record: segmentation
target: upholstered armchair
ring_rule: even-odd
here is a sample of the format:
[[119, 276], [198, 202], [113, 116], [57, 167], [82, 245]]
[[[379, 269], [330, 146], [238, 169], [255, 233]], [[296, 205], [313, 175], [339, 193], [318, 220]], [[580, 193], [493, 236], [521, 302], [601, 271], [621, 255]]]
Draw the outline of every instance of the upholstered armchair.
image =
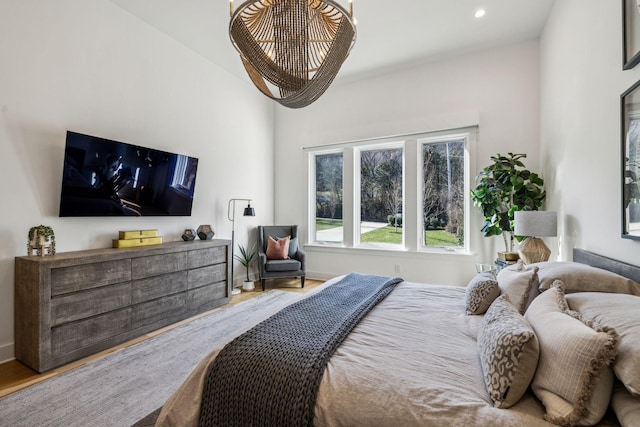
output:
[[[263, 292], [266, 286], [266, 279], [272, 278], [289, 277], [301, 277], [301, 287], [304, 288], [305, 274], [305, 253], [301, 248], [297, 233], [298, 225], [288, 225], [286, 226], [258, 226], [258, 254], [259, 274], [262, 285]], [[269, 237], [272, 237], [276, 241], [287, 237], [290, 236], [288, 255], [289, 259], [268, 259], [267, 252]]]

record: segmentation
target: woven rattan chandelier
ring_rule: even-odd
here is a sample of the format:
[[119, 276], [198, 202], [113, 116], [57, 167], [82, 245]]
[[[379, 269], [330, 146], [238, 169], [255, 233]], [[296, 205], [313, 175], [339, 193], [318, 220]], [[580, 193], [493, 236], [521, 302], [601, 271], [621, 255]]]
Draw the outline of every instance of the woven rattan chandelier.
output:
[[234, 13], [233, 0], [230, 1], [231, 20], [229, 30], [231, 41], [240, 54], [244, 66], [255, 86], [267, 96], [290, 108], [302, 108], [317, 100], [328, 88], [346, 59], [355, 41], [356, 33], [351, 0], [349, 0], [349, 12], [332, 0], [251, 0], [244, 2]]

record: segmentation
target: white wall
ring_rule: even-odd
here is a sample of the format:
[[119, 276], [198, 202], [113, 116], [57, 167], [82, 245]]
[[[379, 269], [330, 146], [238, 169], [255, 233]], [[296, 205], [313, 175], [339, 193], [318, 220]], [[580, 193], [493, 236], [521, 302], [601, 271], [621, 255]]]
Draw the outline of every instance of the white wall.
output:
[[558, 0], [555, 4], [541, 39], [541, 162], [548, 187], [548, 208], [559, 211], [559, 246], [554, 249], [561, 259], [571, 259], [571, 249], [576, 247], [592, 251], [637, 264], [640, 253], [640, 242], [621, 238], [621, 188], [620, 95], [640, 78], [640, 67], [627, 71], [622, 71], [622, 33], [621, 2], [593, 0]]
[[[55, 228], [58, 252], [108, 247], [119, 230], [158, 228], [166, 241], [179, 240], [184, 229], [212, 223], [220, 238], [231, 238], [231, 223], [226, 219], [228, 199], [234, 197], [253, 197], [257, 218], [236, 220], [236, 241], [246, 243], [249, 230], [258, 224], [273, 222], [273, 105], [251, 86], [234, 77], [106, 0], [20, 0], [0, 0], [0, 160], [1, 206], [0, 213], [0, 361], [13, 358], [13, 319], [14, 257], [26, 255], [27, 232], [32, 225], [45, 224]], [[200, 158], [192, 217], [100, 218], [58, 218], [58, 210], [66, 129], [193, 156]]]
[[[349, 82], [337, 82], [315, 103], [299, 111], [281, 108], [276, 109], [276, 160], [275, 167], [276, 199], [275, 218], [278, 223], [298, 223], [306, 231], [306, 157], [301, 147], [472, 125], [479, 125], [479, 139], [472, 162], [472, 177], [489, 162], [490, 156], [498, 152], [523, 152], [528, 154], [525, 165], [536, 171], [539, 167], [539, 46], [536, 40], [455, 57], [386, 74]], [[472, 255], [383, 252], [367, 252], [307, 246], [309, 276], [326, 277], [356, 271], [393, 275], [395, 263], [400, 265], [400, 274], [408, 280], [432, 283], [463, 285], [475, 274], [474, 262], [492, 262], [497, 250], [504, 250], [502, 238], [485, 238], [480, 234], [481, 217], [476, 208], [472, 207], [472, 226], [470, 232]]]

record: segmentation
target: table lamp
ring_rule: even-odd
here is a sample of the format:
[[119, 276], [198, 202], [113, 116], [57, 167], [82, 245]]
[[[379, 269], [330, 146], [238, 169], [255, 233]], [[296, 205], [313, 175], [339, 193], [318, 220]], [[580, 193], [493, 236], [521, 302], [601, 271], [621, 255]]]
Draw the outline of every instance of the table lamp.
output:
[[525, 264], [548, 261], [551, 251], [540, 237], [552, 237], [557, 235], [557, 212], [551, 211], [516, 211], [514, 214], [514, 234], [517, 236], [524, 236], [528, 237], [519, 245], [518, 253]]

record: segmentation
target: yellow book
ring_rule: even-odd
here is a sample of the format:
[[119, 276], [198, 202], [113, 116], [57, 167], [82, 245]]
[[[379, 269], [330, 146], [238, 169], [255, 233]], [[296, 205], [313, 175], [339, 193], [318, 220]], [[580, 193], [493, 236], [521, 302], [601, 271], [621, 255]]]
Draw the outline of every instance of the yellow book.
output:
[[158, 237], [158, 229], [151, 229], [149, 230], [142, 230], [120, 231], [119, 234], [119, 239], [123, 240], [124, 239], [144, 238], [147, 237]]
[[162, 236], [155, 237], [132, 238], [124, 239], [119, 240], [115, 239], [113, 241], [113, 247], [116, 248], [134, 247], [138, 246], [155, 245], [162, 244]]

